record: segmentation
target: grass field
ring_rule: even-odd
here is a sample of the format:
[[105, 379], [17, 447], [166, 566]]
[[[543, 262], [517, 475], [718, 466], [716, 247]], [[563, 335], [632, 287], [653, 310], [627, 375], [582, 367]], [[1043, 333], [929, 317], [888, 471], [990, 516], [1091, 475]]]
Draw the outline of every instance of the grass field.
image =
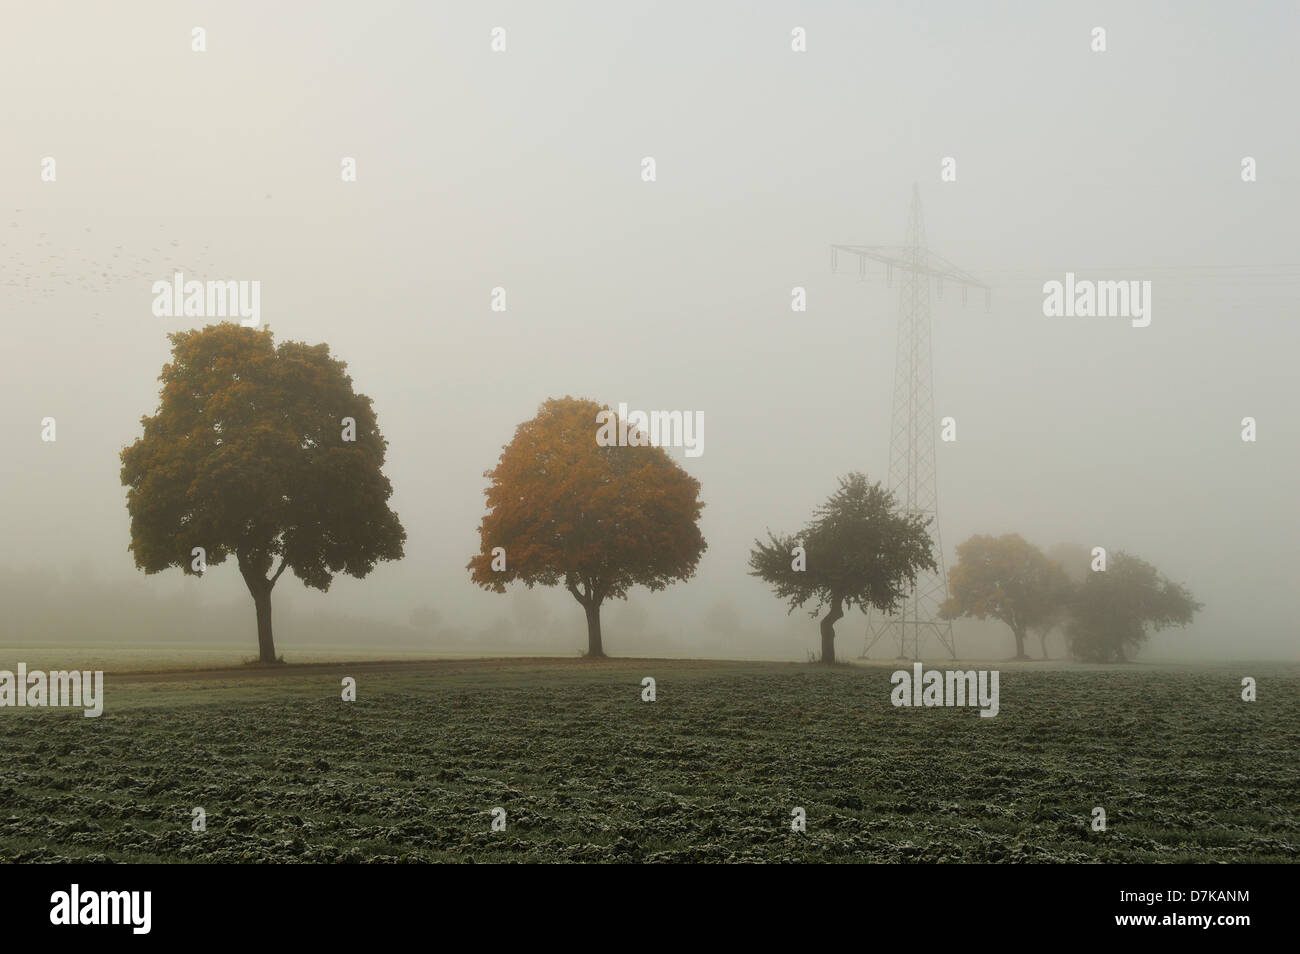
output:
[[[895, 708], [889, 702], [891, 665], [833, 667], [661, 660], [484, 660], [341, 664], [107, 675], [103, 716], [89, 720], [78, 710], [0, 709], [0, 861], [731, 861], [1188, 862], [1295, 861], [1300, 855], [1300, 666], [1085, 669], [1001, 665], [1000, 714], [988, 720], [975, 709]], [[1240, 701], [1242, 675], [1259, 680], [1259, 702]], [[342, 676], [357, 678], [357, 702], [340, 701]], [[642, 677], [657, 679], [657, 702], [641, 702]], [[1107, 831], [1090, 830], [1093, 806], [1106, 809]], [[491, 809], [506, 809], [507, 830], [491, 832]], [[791, 832], [793, 808], [806, 809], [807, 832]], [[195, 806], [206, 811], [207, 831], [190, 830]]]

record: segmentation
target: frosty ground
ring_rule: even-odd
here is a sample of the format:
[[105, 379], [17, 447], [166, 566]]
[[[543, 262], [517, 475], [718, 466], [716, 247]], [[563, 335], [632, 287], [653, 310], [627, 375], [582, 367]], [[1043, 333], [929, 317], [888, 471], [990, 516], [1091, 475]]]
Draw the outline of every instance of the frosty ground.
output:
[[[0, 861], [233, 862], [332, 861], [1203, 862], [1294, 861], [1300, 858], [1300, 666], [1106, 667], [1001, 666], [1001, 704], [997, 718], [981, 718], [976, 709], [894, 708], [889, 674], [903, 664], [838, 666], [669, 660], [508, 660], [338, 663], [143, 673], [107, 673], [104, 715], [92, 720], [64, 710], [3, 710], [0, 722]], [[1258, 702], [1241, 701], [1242, 676], [1258, 679]], [[357, 701], [340, 699], [345, 675], [357, 679]], [[645, 676], [656, 679], [656, 702], [641, 701]], [[807, 831], [790, 830], [795, 808], [806, 811]], [[492, 809], [505, 809], [506, 829], [492, 831]], [[1105, 808], [1107, 829], [1091, 827], [1095, 807]], [[203, 808], [207, 830], [192, 831], [195, 808]]]

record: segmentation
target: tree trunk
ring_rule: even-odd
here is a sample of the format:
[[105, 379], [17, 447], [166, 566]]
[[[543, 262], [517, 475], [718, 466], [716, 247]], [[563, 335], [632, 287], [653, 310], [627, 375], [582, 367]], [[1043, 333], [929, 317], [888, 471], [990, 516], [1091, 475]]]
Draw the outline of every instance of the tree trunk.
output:
[[586, 612], [588, 629], [589, 645], [587, 657], [600, 658], [605, 656], [603, 649], [600, 619], [600, 604], [593, 599], [583, 605]]
[[834, 643], [835, 635], [834, 624], [844, 616], [840, 598], [836, 597], [832, 601], [832, 607], [820, 623], [820, 627], [822, 646], [822, 654], [821, 663], [830, 665], [835, 663], [835, 654]]
[[1029, 659], [1025, 651], [1025, 631], [1018, 629], [1013, 631], [1015, 635], [1017, 653], [1015, 659]]
[[1042, 656], [1045, 661], [1049, 658], [1047, 653], [1046, 644], [1048, 633], [1045, 631], [1040, 634], [1040, 640], [1042, 651]]
[[254, 593], [258, 632], [259, 654], [259, 661], [263, 663], [273, 663], [277, 661], [274, 648], [272, 626], [271, 590], [269, 586], [260, 593]]
[[283, 561], [280, 569], [268, 580], [253, 564], [251, 560], [242, 556], [238, 557], [240, 571], [255, 602], [259, 649], [259, 661], [263, 663], [274, 663], [278, 661], [275, 654], [272, 630], [272, 618], [271, 595], [274, 585], [284, 568]]

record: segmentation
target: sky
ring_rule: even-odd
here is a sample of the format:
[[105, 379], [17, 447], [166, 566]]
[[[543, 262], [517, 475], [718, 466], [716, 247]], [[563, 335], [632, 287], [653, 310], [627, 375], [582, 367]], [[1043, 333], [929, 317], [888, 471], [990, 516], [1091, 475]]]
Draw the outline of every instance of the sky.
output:
[[[746, 573], [754, 538], [800, 528], [849, 470], [887, 478], [898, 290], [880, 269], [830, 268], [831, 244], [901, 244], [913, 183], [919, 187], [929, 247], [992, 287], [992, 305], [951, 292], [931, 304], [935, 415], [955, 418], [958, 440], [936, 446], [939, 523], [946, 562], [972, 533], [1017, 533], [1044, 547], [1067, 541], [1139, 554], [1206, 604], [1191, 627], [1155, 636], [1146, 658], [1300, 659], [1291, 599], [1300, 555], [1293, 490], [1300, 475], [1297, 296], [1300, 291], [1300, 133], [1293, 118], [1300, 8], [1290, 3], [445, 3], [7, 3], [0, 41], [0, 310], [6, 335], [0, 389], [0, 567], [45, 573], [74, 598], [78, 579], [136, 586], [118, 454], [155, 410], [168, 333], [208, 321], [154, 316], [152, 282], [173, 276], [261, 281], [262, 318], [280, 340], [327, 342], [374, 405], [389, 446], [390, 501], [408, 532], [405, 559], [316, 593], [287, 578], [276, 588], [276, 609], [401, 623], [420, 604], [437, 608], [446, 624], [473, 631], [511, 613], [511, 598], [475, 589], [464, 566], [477, 549], [485, 476], [516, 427], [552, 396], [703, 413], [704, 455], [671, 454], [701, 483], [707, 551], [693, 580], [630, 599], [651, 631], [704, 656], [717, 649], [703, 618], [721, 604], [801, 659], [817, 628]], [[1151, 280], [1151, 321], [1045, 317], [1043, 284], [1070, 273], [1093, 280]], [[253, 608], [233, 563], [195, 582], [172, 570], [147, 580], [160, 596], [198, 587], [206, 604], [247, 603], [247, 630], [233, 635], [253, 646]], [[1010, 655], [1009, 631], [958, 623], [962, 655]], [[585, 645], [583, 611], [564, 593], [540, 597], [572, 626], [573, 651]], [[839, 624], [841, 654], [852, 655], [866, 625], [859, 615]], [[617, 654], [628, 607], [610, 608], [606, 647]], [[791, 311], [792, 288], [806, 288], [807, 311]], [[42, 441], [44, 417], [57, 419], [57, 441]], [[342, 158], [356, 159], [356, 182], [342, 181]], [[495, 287], [506, 288], [507, 311], [490, 309]], [[1257, 440], [1240, 439], [1245, 416], [1256, 418]]]

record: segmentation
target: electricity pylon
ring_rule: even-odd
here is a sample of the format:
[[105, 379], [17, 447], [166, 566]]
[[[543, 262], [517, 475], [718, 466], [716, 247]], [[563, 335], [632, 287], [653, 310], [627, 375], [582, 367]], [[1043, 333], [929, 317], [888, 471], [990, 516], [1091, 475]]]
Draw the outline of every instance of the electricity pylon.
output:
[[970, 287], [984, 289], [987, 308], [992, 294], [988, 286], [927, 248], [918, 187], [914, 183], [904, 246], [867, 246], [831, 245], [832, 271], [837, 269], [839, 253], [848, 253], [858, 258], [860, 278], [865, 279], [867, 261], [883, 262], [889, 284], [896, 270], [901, 275], [888, 485], [904, 513], [929, 517], [938, 571], [921, 573], [895, 613], [869, 619], [862, 659], [881, 638], [897, 639], [900, 658], [907, 658], [910, 640], [911, 659], [919, 659], [922, 635], [935, 635], [953, 658], [957, 658], [951, 622], [939, 619], [939, 606], [947, 596], [946, 568], [938, 518], [930, 306], [930, 282], [933, 278], [938, 296], [942, 301], [945, 280], [960, 287], [964, 304]]

